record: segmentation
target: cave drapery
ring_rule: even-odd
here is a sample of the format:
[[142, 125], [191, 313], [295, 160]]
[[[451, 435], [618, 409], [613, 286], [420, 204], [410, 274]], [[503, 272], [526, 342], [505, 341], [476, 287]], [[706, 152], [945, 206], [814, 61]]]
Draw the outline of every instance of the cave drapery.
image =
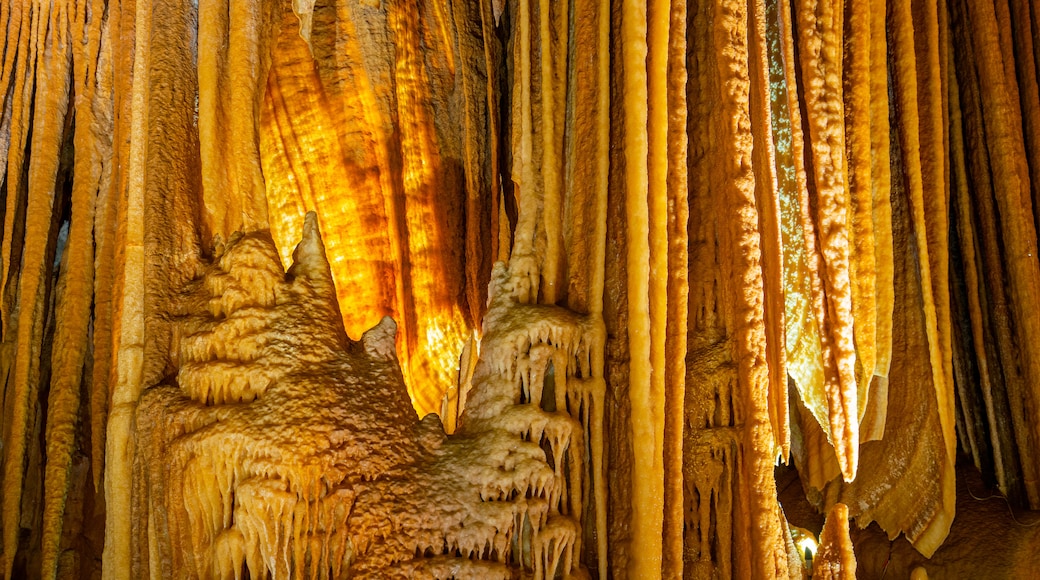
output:
[[808, 501], [827, 517], [813, 569], [818, 577], [853, 577], [857, 566], [849, 530], [875, 522], [892, 538], [901, 534], [926, 558], [941, 549], [954, 521], [958, 453], [1017, 509], [1040, 510], [1040, 84], [1039, 4], [1018, 0], [14, 0], [0, 3], [0, 201], [3, 211], [0, 257], [0, 577], [512, 577], [519, 569], [535, 577], [800, 578], [808, 571], [777, 498], [776, 463], [796, 465]]

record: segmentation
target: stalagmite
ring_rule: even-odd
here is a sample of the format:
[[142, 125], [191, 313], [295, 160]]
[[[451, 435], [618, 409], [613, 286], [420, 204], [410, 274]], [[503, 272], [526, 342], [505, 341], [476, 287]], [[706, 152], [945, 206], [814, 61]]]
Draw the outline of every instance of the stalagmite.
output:
[[844, 504], [838, 503], [829, 512], [820, 537], [820, 546], [813, 559], [813, 577], [827, 580], [836, 579], [855, 578], [856, 562], [852, 542], [849, 536], [849, 526], [848, 509]]

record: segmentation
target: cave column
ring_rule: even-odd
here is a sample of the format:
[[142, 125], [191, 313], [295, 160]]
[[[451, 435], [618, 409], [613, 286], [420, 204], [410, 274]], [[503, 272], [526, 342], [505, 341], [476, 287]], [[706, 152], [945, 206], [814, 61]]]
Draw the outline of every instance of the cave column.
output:
[[686, 14], [684, 1], [659, 0], [650, 3], [624, 2], [620, 23], [623, 95], [622, 99], [623, 121], [625, 214], [629, 367], [628, 400], [631, 411], [629, 426], [633, 444], [631, 553], [627, 564], [630, 577], [682, 577], [682, 433], [684, 405], [687, 302], [688, 218], [686, 167]]

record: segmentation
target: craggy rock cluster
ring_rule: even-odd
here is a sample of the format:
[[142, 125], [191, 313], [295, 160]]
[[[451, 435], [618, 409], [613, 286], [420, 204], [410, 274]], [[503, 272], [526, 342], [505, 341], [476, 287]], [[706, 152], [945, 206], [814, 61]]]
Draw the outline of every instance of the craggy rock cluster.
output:
[[[474, 374], [470, 413], [459, 435], [446, 436], [435, 414], [419, 422], [412, 411], [395, 353], [395, 324], [387, 317], [355, 343], [348, 339], [339, 316], [333, 281], [312, 213], [288, 271], [283, 273], [272, 240], [265, 234], [234, 235], [179, 298], [177, 373], [144, 393], [137, 414], [138, 439], [134, 464], [134, 575], [160, 570], [164, 577], [236, 578], [246, 569], [251, 577], [354, 577], [509, 578], [522, 567], [543, 578], [577, 571], [575, 548], [580, 539], [581, 479], [584, 463], [581, 425], [564, 414], [544, 412], [529, 385], [543, 382], [535, 370], [526, 371], [524, 396], [517, 387], [518, 338], [529, 326], [506, 327], [512, 299], [504, 297], [497, 316], [489, 317], [486, 348]], [[569, 331], [550, 322], [548, 345]]]

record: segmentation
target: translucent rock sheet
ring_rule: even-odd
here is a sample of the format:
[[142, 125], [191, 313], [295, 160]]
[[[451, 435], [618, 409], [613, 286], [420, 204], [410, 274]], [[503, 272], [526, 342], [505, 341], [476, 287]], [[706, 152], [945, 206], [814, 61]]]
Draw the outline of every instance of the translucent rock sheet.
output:
[[[796, 53], [801, 74], [800, 85], [804, 93], [806, 157], [806, 190], [802, 198], [802, 228], [807, 247], [817, 251], [810, 264], [817, 280], [813, 300], [820, 329], [820, 338], [827, 371], [823, 382], [825, 398], [810, 397], [812, 407], [826, 401], [824, 417], [818, 415], [834, 446], [844, 479], [854, 479], [858, 464], [859, 418], [858, 409], [860, 394], [855, 369], [857, 359], [853, 314], [850, 260], [850, 243], [854, 236], [847, 179], [848, 171], [845, 155], [845, 123], [841, 92], [837, 89], [843, 78], [842, 43], [843, 34], [841, 3], [824, 1], [791, 3], [798, 34], [793, 37], [797, 52], [787, 52], [785, 63], [793, 68]], [[789, 74], [789, 87], [793, 85], [793, 74]], [[872, 272], [864, 271], [863, 275], [868, 277]]]
[[[947, 453], [943, 427], [940, 422], [934, 393], [936, 376], [928, 355], [930, 346], [925, 330], [928, 323], [922, 294], [923, 278], [917, 265], [920, 258], [910, 253], [898, 254], [894, 265], [895, 301], [893, 324], [893, 357], [889, 376], [890, 384], [901, 386], [888, 391], [889, 412], [884, 438], [860, 445], [861, 456], [876, 468], [860, 473], [852, 483], [843, 483], [833, 467], [828, 468], [827, 449], [823, 434], [807, 413], [802, 413], [795, 456], [800, 458], [817, 457], [798, 464], [801, 472], [811, 475], [808, 479], [832, 480], [823, 487], [809, 490], [809, 498], [828, 510], [836, 502], [847, 504], [849, 513], [861, 527], [874, 520], [891, 535], [905, 534], [918, 550], [925, 555], [933, 553], [945, 538], [954, 515], [954, 460]], [[893, 236], [896, 244], [903, 244], [914, 235], [909, 193], [901, 187], [895, 187], [892, 196]], [[898, 174], [902, 168], [896, 163], [893, 173]]]
[[317, 210], [335, 272], [338, 296], [348, 334], [355, 338], [387, 315], [399, 323], [399, 352], [415, 410], [421, 416], [439, 410], [442, 397], [456, 378], [459, 356], [467, 339], [477, 330], [486, 303], [491, 264], [497, 254], [494, 218], [498, 215], [497, 144], [487, 129], [498, 115], [490, 91], [488, 52], [482, 31], [483, 19], [491, 17], [479, 3], [448, 5], [410, 3], [380, 6], [354, 2], [318, 3], [309, 15], [309, 38], [301, 37], [301, 22], [286, 3], [280, 3], [270, 44], [271, 70], [259, 92], [259, 156], [265, 179], [268, 222], [286, 267], [305, 212]]

